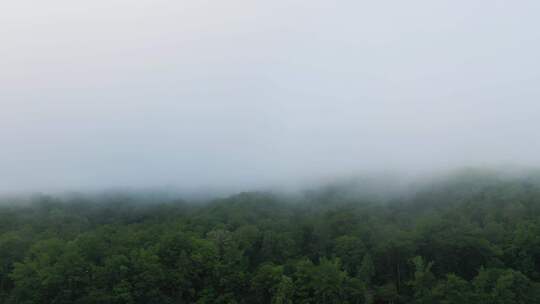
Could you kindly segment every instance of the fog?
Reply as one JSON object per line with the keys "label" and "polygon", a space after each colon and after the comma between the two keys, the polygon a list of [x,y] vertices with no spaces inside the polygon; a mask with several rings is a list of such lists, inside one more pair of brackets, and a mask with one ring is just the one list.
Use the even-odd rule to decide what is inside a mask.
{"label": "fog", "polygon": [[540,1],[355,1],[283,0],[265,1],[137,0],[51,1],[21,0],[0,3],[0,193],[35,191],[89,191],[116,188],[171,188],[193,191],[209,189],[245,190],[278,185],[296,186],[313,180],[376,172],[392,172],[415,175],[467,166],[510,166],[537,167],[540,163],[540,56]]}

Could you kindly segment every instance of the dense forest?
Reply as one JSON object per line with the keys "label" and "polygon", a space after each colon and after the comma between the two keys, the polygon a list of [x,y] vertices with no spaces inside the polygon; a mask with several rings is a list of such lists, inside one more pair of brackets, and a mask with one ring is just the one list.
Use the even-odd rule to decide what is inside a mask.
{"label": "dense forest", "polygon": [[534,173],[514,176],[479,170],[467,170],[412,187],[407,191],[389,196],[362,190],[363,179],[331,184],[294,195],[286,195],[270,192],[247,192],[223,198],[194,203],[188,200],[150,195],[118,194],[53,196],[37,195],[27,199],[7,199],[0,205],[0,303],[139,303],[143,304],[192,303],[397,303],[443,303],[478,304],[540,303],[540,175]]}

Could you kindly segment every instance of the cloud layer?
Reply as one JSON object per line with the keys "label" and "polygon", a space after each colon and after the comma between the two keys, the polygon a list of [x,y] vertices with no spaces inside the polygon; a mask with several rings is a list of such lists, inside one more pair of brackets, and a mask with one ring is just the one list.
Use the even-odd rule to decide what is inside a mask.
{"label": "cloud layer", "polygon": [[378,170],[417,172],[463,166],[507,163],[536,166],[540,164],[540,85],[540,22],[537,17],[540,6],[539,1],[378,1],[374,4],[361,1],[247,1],[97,0],[86,3],[63,0],[45,1],[23,0],[0,4],[2,46],[0,60],[0,192],[104,189],[110,187],[145,187],[168,186],[184,188],[215,187],[249,188],[278,183],[289,183],[320,177]]}

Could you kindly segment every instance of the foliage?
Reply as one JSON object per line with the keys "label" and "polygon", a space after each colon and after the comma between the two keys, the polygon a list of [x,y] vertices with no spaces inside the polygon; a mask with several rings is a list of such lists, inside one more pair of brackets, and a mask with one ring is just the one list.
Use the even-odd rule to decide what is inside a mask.
{"label": "foliage", "polygon": [[4,204],[0,206],[0,303],[166,303],[258,303],[279,304],[302,303],[433,303],[438,304],[501,303],[540,303],[540,179],[529,177],[501,178],[492,174],[472,171],[435,182],[407,195],[385,199],[360,193],[353,184],[339,185],[308,192],[303,197],[288,197],[265,193],[242,193],[231,197],[198,204],[175,200],[124,195],[93,197],[75,196],[67,198],[35,197],[25,204]]}

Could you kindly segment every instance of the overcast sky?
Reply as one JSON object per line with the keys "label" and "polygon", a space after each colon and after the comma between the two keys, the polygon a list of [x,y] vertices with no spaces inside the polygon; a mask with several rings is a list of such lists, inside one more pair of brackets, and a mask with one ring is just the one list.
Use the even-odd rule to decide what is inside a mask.
{"label": "overcast sky", "polygon": [[100,0],[84,1],[62,0],[13,0],[0,3],[0,192],[104,189],[114,187],[149,187],[170,186],[183,188],[226,187],[249,188],[278,183],[293,183],[310,178],[382,170],[422,171],[469,165],[516,164],[538,166],[540,162],[540,1],[448,0],[403,1],[237,0]]}

